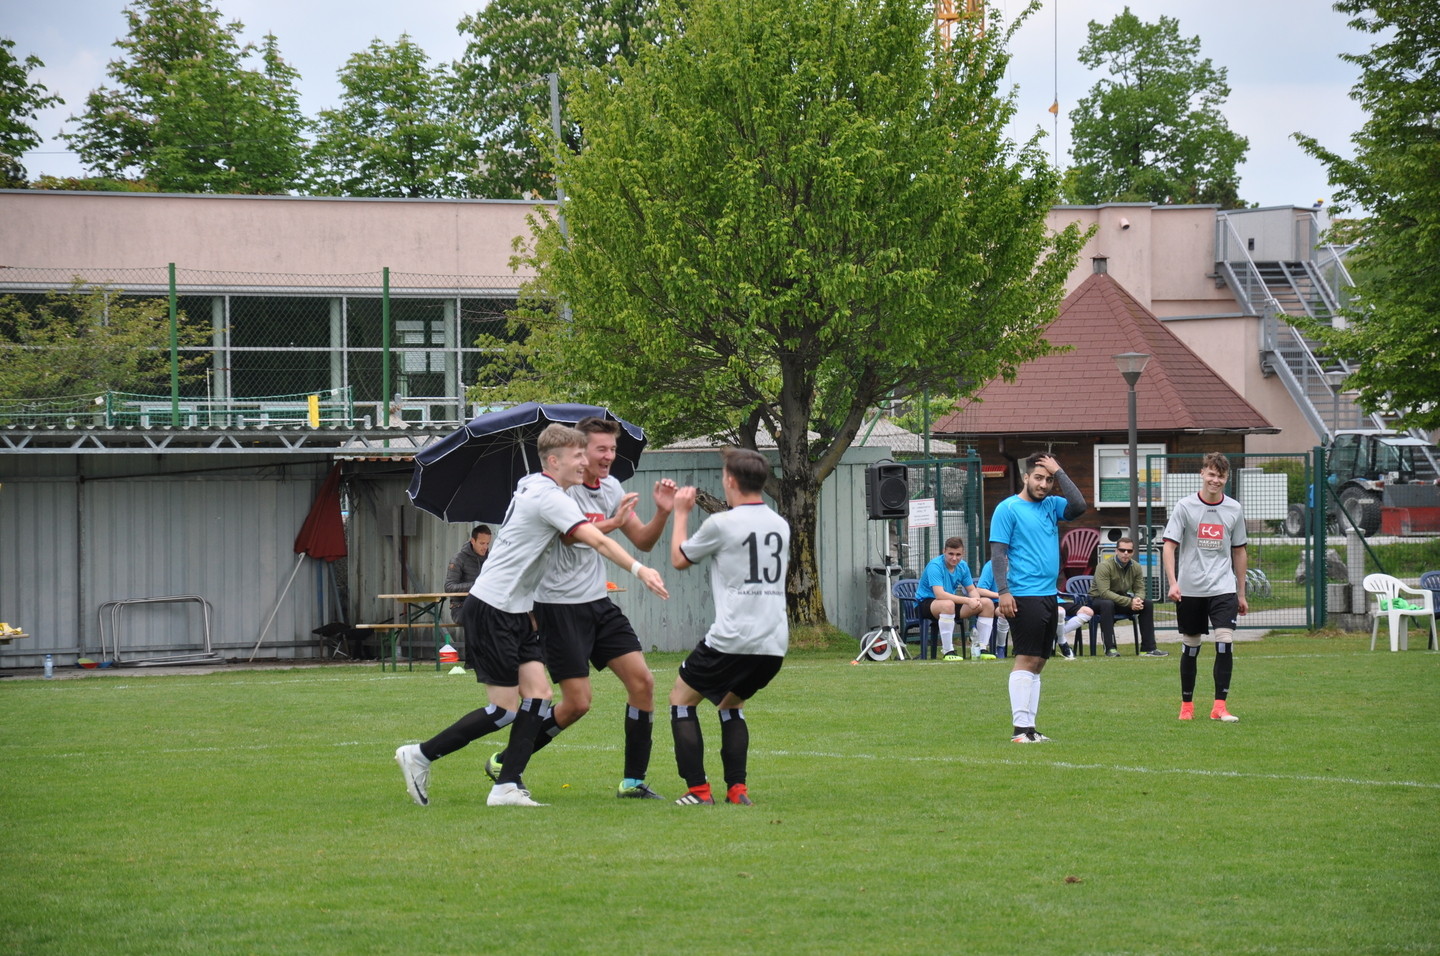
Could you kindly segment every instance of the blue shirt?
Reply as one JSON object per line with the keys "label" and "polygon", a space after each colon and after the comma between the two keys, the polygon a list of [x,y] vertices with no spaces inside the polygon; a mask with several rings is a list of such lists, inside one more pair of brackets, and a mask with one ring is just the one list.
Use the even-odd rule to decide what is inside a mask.
{"label": "blue shirt", "polygon": [[1054,493],[1037,502],[1031,501],[1017,494],[1006,499],[998,505],[992,517],[990,543],[1003,543],[1009,547],[1007,583],[1010,594],[1017,596],[1047,596],[1056,594],[1060,567],[1058,524],[1068,506],[1063,496]]}
{"label": "blue shirt", "polygon": [[943,554],[930,561],[923,570],[916,589],[916,602],[935,598],[934,588],[938,586],[943,590],[950,593],[964,596],[973,583],[972,576],[967,564],[963,559],[958,562],[956,568],[952,571],[946,566]]}

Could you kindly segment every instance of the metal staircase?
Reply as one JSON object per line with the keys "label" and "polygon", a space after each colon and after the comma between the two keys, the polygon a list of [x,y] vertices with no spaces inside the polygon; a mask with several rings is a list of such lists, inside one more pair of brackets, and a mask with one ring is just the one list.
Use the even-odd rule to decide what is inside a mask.
{"label": "metal staircase", "polygon": [[[1242,309],[1261,318],[1260,362],[1265,374],[1279,376],[1319,440],[1328,445],[1337,430],[1361,428],[1396,428],[1392,416],[1366,412],[1356,403],[1354,393],[1343,390],[1343,381],[1353,369],[1339,358],[1326,353],[1322,345],[1290,323],[1292,318],[1305,316],[1330,324],[1345,322],[1340,310],[1352,282],[1342,263],[1342,251],[1327,243],[1318,244],[1313,258],[1284,261],[1256,261],[1225,213],[1217,213],[1217,270],[1234,293]],[[1321,229],[1311,213],[1315,236]],[[1426,439],[1424,432],[1411,430],[1415,437]]]}

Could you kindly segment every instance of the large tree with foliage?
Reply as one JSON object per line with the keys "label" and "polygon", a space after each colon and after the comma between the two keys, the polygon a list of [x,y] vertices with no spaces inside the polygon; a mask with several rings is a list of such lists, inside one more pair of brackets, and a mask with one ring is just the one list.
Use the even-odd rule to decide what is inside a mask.
{"label": "large tree with foliage", "polygon": [[[465,171],[463,190],[468,195],[486,198],[554,197],[552,156],[535,144],[535,126],[549,126],[550,104],[547,76],[567,67],[592,66],[606,68],[630,60],[656,37],[655,0],[491,0],[479,13],[462,19],[458,29],[469,36],[466,51],[456,66],[456,94],[452,109],[468,131],[457,140],[453,164]],[[566,116],[563,135],[569,148],[578,146],[580,134],[574,119]]]}
{"label": "large tree with foliage", "polygon": [[1345,159],[1310,136],[1296,134],[1301,146],[1324,163],[1341,206],[1361,206],[1370,216],[1359,224],[1361,244],[1351,253],[1358,293],[1345,313],[1349,321],[1333,328],[1309,322],[1309,328],[1328,348],[1355,365],[1345,387],[1358,389],[1360,403],[1371,409],[1398,412],[1405,426],[1440,429],[1440,218],[1440,8],[1427,0],[1340,0],[1334,8],[1352,16],[1350,26],[1379,39],[1366,53],[1341,55],[1363,71],[1351,95],[1367,109],[1370,118],[1352,138],[1355,158]]}
{"label": "large tree with foliage", "polygon": [[22,60],[13,54],[14,40],[0,36],[0,188],[23,188],[26,184],[26,172],[18,157],[40,144],[41,138],[32,124],[38,117],[38,112],[48,106],[65,102],[57,95],[49,93],[47,87],[30,79],[30,72],[45,65],[38,57],[29,54]]}
{"label": "large tree with foliage", "polygon": [[306,190],[319,195],[390,197],[435,197],[453,195],[456,188],[448,168],[449,147],[457,130],[449,120],[446,102],[450,72],[442,65],[431,69],[425,52],[406,34],[394,46],[375,39],[366,50],[352,55],[338,75],[343,91],[339,108],[321,111],[316,120],[314,142],[309,155],[310,171],[306,179]]}
{"label": "large tree with foliage", "polygon": [[[16,296],[0,296],[0,364],[6,371],[0,378],[0,399],[23,400],[92,395],[110,390],[164,394],[170,390],[171,364],[169,307],[166,299],[128,297],[119,290],[77,284],[70,289],[48,293],[37,302],[26,303]],[[211,334],[207,324],[192,322],[182,312],[178,315],[176,341],[181,348],[203,345]],[[204,354],[181,354],[177,361],[182,380],[194,379],[208,359]]]}
{"label": "large tree with foliage", "polygon": [[1106,68],[1110,76],[1100,79],[1071,113],[1073,166],[1067,174],[1065,190],[1068,201],[1086,204],[1115,201],[1170,203],[1217,203],[1229,209],[1239,206],[1237,169],[1248,149],[1248,140],[1230,130],[1221,109],[1229,93],[1226,69],[1200,57],[1199,37],[1183,38],[1176,19],[1162,16],[1153,24],[1141,20],[1127,7],[1108,24],[1090,21],[1087,42],[1079,52],[1080,62],[1092,69]]}
{"label": "large tree with foliage", "polygon": [[603,403],[651,429],[656,440],[719,433],[753,449],[767,432],[778,445],[780,476],[770,489],[792,526],[790,598],[793,619],[805,625],[826,619],[816,569],[818,490],[854,440],[865,414],[892,393],[932,387],[964,392],[1049,350],[1042,331],[1054,317],[1083,238],[1074,227],[1053,236],[1045,224],[1059,185],[1037,139],[1018,147],[1003,132],[1014,102],[996,88],[1005,73],[1007,32],[965,33],[948,52],[938,47],[928,6],[907,0],[688,0],[661,4],[668,38],[613,74],[595,69],[575,73],[567,111],[584,129],[583,149],[560,160],[568,236],[553,216],[539,218],[522,261],[539,275],[530,291],[542,303],[563,304],[568,321],[541,307],[528,310],[530,381],[511,383],[513,396],[542,390]]}
{"label": "large tree with foliage", "polygon": [[274,194],[287,192],[297,184],[302,170],[304,121],[295,87],[299,74],[282,59],[275,36],[267,35],[259,45],[241,42],[242,23],[221,24],[220,13],[205,0],[135,0],[124,10],[130,32],[114,43],[125,55],[109,64],[107,74],[114,85],[90,92],[76,131],[64,135],[87,167],[103,178],[145,178],[166,192]]}

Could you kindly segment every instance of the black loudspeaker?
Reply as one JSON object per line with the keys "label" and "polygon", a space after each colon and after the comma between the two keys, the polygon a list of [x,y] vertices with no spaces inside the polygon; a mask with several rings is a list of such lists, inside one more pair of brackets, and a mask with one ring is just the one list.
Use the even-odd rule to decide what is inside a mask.
{"label": "black loudspeaker", "polygon": [[866,472],[866,503],[869,519],[893,519],[907,517],[909,500],[908,481],[908,467],[888,459],[870,464]]}

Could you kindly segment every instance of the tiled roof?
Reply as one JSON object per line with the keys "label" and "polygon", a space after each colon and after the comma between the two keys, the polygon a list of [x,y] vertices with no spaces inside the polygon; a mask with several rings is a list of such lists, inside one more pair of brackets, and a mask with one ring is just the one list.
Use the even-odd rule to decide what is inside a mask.
{"label": "tiled roof", "polygon": [[[1152,355],[1137,385],[1137,431],[1278,431],[1261,414],[1108,274],[1092,274],[1063,301],[1060,313],[1044,334],[1052,344],[1074,346],[1069,352],[1046,356],[1022,365],[1013,384],[997,378],[982,388],[973,403],[935,423],[934,432],[944,434],[1039,434],[1128,431],[1128,387],[1112,359],[1116,353],[1137,352]],[[1237,342],[1235,348],[1255,346]]]}

